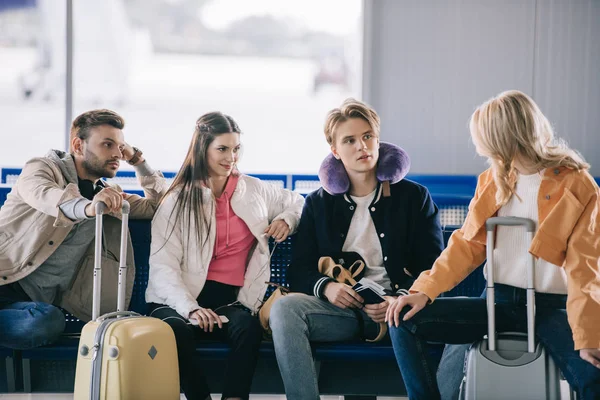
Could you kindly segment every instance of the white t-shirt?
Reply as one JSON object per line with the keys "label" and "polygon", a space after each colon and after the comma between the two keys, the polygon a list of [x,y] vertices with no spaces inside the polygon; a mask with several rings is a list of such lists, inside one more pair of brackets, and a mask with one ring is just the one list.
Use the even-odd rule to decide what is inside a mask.
{"label": "white t-shirt", "polygon": [[375,197],[377,190],[363,197],[350,196],[352,200],[357,204],[350,225],[342,250],[346,252],[354,251],[362,256],[366,263],[366,267],[364,276],[383,286],[386,289],[391,290],[391,283],[383,262],[383,254],[380,242],[372,219],[369,211],[369,207]]}

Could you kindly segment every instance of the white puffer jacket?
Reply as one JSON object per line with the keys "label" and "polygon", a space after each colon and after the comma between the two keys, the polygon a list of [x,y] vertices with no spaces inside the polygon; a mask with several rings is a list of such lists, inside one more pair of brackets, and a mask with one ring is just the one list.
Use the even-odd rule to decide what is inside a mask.
{"label": "white puffer jacket", "polygon": [[[205,236],[196,241],[194,221],[189,227],[182,217],[174,230],[170,219],[176,200],[176,193],[172,193],[164,199],[154,217],[152,224],[152,239],[148,287],[146,291],[146,301],[168,305],[185,318],[198,307],[196,299],[203,288],[207,277],[208,269],[214,250],[216,234],[215,206],[210,189],[206,188],[203,194],[206,214],[213,215],[207,242]],[[265,229],[272,221],[282,219],[288,224],[292,234],[296,230],[304,203],[303,197],[295,192],[278,188],[271,184],[249,176],[241,175],[231,199],[231,206],[236,215],[244,221],[257,240],[257,245],[249,258],[243,286],[239,291],[238,300],[245,306],[254,311],[259,307],[267,289],[265,282],[270,280],[270,265],[268,239],[262,235]],[[205,246],[200,245],[206,241]]]}

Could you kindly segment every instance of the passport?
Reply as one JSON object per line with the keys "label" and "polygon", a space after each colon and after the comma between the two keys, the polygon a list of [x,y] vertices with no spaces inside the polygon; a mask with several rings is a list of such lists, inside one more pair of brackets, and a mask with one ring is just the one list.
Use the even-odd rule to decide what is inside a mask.
{"label": "passport", "polygon": [[362,278],[352,287],[364,300],[364,304],[378,304],[386,301],[384,297],[386,294],[385,290],[382,286],[371,280],[367,278]]}

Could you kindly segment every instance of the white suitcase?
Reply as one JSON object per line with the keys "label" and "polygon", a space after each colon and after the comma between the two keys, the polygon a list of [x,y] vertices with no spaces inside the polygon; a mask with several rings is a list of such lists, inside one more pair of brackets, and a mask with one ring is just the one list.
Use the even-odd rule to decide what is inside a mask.
{"label": "white suitcase", "polygon": [[535,290],[534,286],[535,262],[534,256],[529,254],[528,261],[527,284],[527,334],[519,333],[506,333],[496,334],[495,317],[494,268],[493,256],[495,227],[502,226],[525,227],[528,243],[531,243],[535,230],[535,222],[529,219],[514,217],[493,217],[486,222],[487,238],[487,292],[488,338],[473,344],[466,354],[465,363],[465,376],[461,386],[460,399],[500,400],[505,399],[551,400],[560,399],[560,372],[552,359],[542,345],[535,342]]}
{"label": "white suitcase", "polygon": [[144,317],[136,313],[125,311],[126,248],[127,242],[129,204],[124,201],[122,219],[117,311],[99,317],[100,301],[102,233],[102,216],[105,204],[98,204],[96,222],[94,279],[92,320],[84,326],[81,335],[76,370],[74,399],[107,400],[174,400],[180,398],[180,392],[177,351],[174,333],[168,324],[156,318]]}

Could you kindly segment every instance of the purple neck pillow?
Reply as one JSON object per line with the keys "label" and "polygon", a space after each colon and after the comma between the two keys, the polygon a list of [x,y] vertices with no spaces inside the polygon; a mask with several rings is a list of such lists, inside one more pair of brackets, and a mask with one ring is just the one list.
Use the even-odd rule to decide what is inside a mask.
{"label": "purple neck pillow", "polygon": [[[406,176],[410,168],[410,159],[407,153],[401,148],[391,143],[384,142],[380,142],[379,157],[376,173],[377,180],[382,182],[389,181],[391,185],[400,181]],[[331,153],[323,160],[318,174],[322,187],[329,193],[333,195],[343,194],[348,192],[350,188],[350,182],[346,171],[342,161],[337,159]]]}

